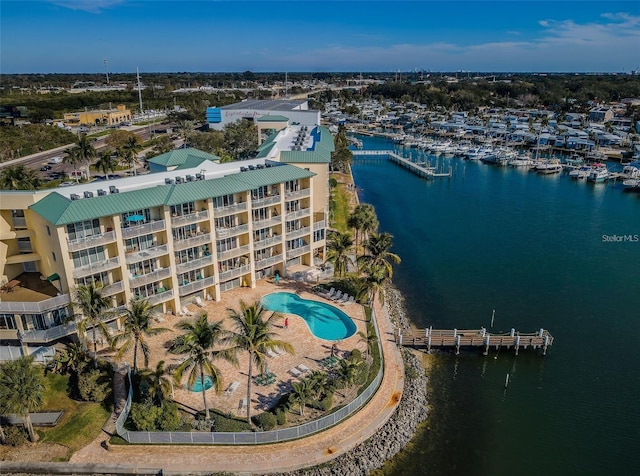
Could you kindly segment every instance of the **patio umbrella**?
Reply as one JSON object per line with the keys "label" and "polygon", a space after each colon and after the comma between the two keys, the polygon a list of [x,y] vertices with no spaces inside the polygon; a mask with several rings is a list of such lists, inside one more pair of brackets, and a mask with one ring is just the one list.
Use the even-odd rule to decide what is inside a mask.
{"label": "patio umbrella", "polygon": [[145,219],[144,216],[140,215],[130,215],[132,216],[128,216],[126,219],[127,222],[139,222],[144,220]]}

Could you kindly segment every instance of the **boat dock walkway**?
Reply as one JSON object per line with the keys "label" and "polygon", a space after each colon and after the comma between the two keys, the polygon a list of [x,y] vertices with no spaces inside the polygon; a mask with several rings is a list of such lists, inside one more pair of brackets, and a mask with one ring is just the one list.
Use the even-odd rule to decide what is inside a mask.
{"label": "boat dock walkway", "polygon": [[426,347],[428,354],[432,348],[453,347],[458,355],[461,347],[484,347],[484,355],[488,354],[490,347],[498,349],[502,347],[514,348],[517,356],[520,348],[526,349],[530,347],[534,349],[542,349],[542,354],[546,355],[548,347],[552,345],[554,338],[547,330],[541,328],[538,332],[530,333],[521,333],[513,329],[508,333],[494,334],[487,332],[486,328],[467,330],[454,329],[446,330],[429,328],[425,329],[417,329],[405,334],[399,329],[395,336],[397,344],[412,347]]}
{"label": "boat dock walkway", "polygon": [[352,150],[353,156],[358,157],[374,159],[376,158],[381,159],[385,158],[394,162],[421,177],[425,178],[452,177],[452,168],[450,165],[447,172],[438,172],[435,167],[431,167],[424,163],[417,163],[402,157],[392,150]]}

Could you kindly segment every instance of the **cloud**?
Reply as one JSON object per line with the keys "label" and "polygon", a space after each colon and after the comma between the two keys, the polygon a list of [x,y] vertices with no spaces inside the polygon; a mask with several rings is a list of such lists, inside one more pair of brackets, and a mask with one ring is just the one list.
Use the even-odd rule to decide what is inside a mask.
{"label": "cloud", "polygon": [[125,2],[127,0],[48,0],[49,2],[59,6],[75,10],[83,11],[97,14],[102,12],[103,10],[108,9]]}

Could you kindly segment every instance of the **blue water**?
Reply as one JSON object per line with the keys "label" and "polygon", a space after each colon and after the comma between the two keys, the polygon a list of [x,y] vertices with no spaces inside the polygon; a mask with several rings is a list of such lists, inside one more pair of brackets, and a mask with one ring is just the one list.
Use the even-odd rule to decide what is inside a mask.
{"label": "blue water", "polygon": [[[532,476],[549,475],[640,475],[640,244],[632,235],[640,235],[640,194],[625,193],[618,185],[577,182],[564,175],[542,176],[531,172],[460,160],[428,158],[454,170],[453,178],[426,181],[389,162],[355,160],[352,168],[361,201],[374,204],[383,230],[394,234],[394,250],[403,260],[394,272],[394,282],[404,294],[410,318],[419,327],[450,328],[489,328],[493,308],[495,312],[494,331],[549,329],[556,339],[546,358],[533,351],[523,351],[516,358],[509,349],[493,350],[485,358],[477,351],[465,351],[459,356],[444,352],[430,356],[429,389],[431,409],[427,427],[416,436],[412,447],[384,469],[385,474]],[[366,149],[393,148],[389,141],[362,137]],[[631,236],[631,242],[606,236]],[[505,374],[510,373],[509,387],[504,389]]]}
{"label": "blue water", "polygon": [[[200,378],[197,378],[194,383],[189,389],[193,392],[201,392],[203,388],[202,386],[202,382]],[[204,389],[206,390],[210,389],[213,385],[213,382],[211,377],[209,376],[205,376],[204,381]]]}
{"label": "blue water", "polygon": [[313,335],[323,340],[335,341],[350,337],[356,332],[356,327],[354,322],[342,311],[331,305],[311,300],[304,299],[293,293],[279,292],[266,295],[262,298],[262,304],[265,309],[277,312],[293,314],[300,316],[307,324]]}

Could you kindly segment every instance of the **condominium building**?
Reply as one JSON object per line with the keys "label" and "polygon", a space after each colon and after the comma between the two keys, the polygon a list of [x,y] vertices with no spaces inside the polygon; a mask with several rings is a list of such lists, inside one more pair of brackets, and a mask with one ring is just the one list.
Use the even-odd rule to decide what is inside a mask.
{"label": "condominium building", "polygon": [[[284,275],[324,263],[328,205],[328,168],[333,142],[330,132],[323,127],[287,126],[262,144],[256,158],[244,161],[220,164],[200,151],[186,149],[167,160],[155,157],[156,164],[171,164],[163,170],[135,177],[81,184],[56,190],[0,192],[0,278],[3,282],[0,297],[0,361],[26,354],[47,355],[57,341],[76,332],[77,317],[72,303],[74,290],[79,284],[97,283],[103,284],[103,294],[111,298],[114,311],[107,319],[107,325],[115,331],[121,325],[121,317],[128,302],[133,298],[145,298],[164,313],[180,313],[184,306],[197,298],[218,300],[225,291],[243,286],[254,287],[257,281],[276,274]],[[300,143],[304,144],[305,151],[297,149]]]}

